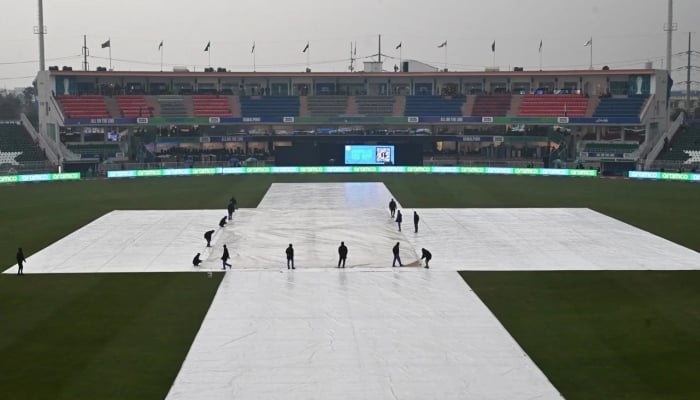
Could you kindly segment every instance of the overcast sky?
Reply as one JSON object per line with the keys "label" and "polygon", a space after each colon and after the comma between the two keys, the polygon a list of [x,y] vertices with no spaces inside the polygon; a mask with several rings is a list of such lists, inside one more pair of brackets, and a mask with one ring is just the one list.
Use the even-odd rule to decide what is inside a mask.
{"label": "overcast sky", "polygon": [[[306,67],[307,55],[301,52],[308,40],[310,46],[309,61],[313,71],[348,71],[351,42],[356,42],[359,66],[377,51],[377,35],[382,34],[382,52],[395,59],[386,60],[384,69],[392,69],[398,58],[419,60],[443,68],[446,60],[449,70],[481,70],[493,64],[492,41],[496,42],[495,63],[503,70],[517,66],[539,70],[539,45],[542,40],[543,69],[588,69],[590,52],[583,44],[593,37],[593,62],[596,69],[608,64],[612,68],[642,68],[646,61],[653,61],[655,69],[665,67],[667,0],[270,0],[118,0],[44,0],[47,65],[68,65],[81,70],[83,34],[87,35],[90,69],[108,65],[109,49],[101,49],[100,44],[111,38],[113,67],[116,71],[160,70],[159,43],[163,40],[164,71],[175,66],[185,66],[198,71],[209,65],[225,67],[231,70],[249,71],[253,69],[252,45],[255,41],[256,71],[301,71]],[[30,85],[38,69],[38,42],[32,28],[38,25],[36,0],[0,0],[0,87],[11,88]],[[679,31],[674,36],[673,52],[678,53],[687,50],[687,32],[700,30],[700,0],[676,0],[674,12]],[[674,67],[686,65],[686,58],[677,55],[672,62]],[[685,80],[684,72],[674,73],[675,81]],[[210,54],[202,51],[209,40],[211,44]],[[437,45],[448,41],[446,52]],[[700,58],[694,57],[694,65],[700,65]],[[403,43],[401,55],[395,47]]]}

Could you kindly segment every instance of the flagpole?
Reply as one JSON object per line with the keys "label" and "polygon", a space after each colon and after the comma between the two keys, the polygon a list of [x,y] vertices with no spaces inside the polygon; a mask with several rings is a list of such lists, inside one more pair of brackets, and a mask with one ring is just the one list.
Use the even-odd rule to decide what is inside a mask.
{"label": "flagpole", "polygon": [[444,57],[444,70],[447,71],[447,44],[445,44]]}
{"label": "flagpole", "polygon": [[589,70],[593,70],[593,41],[591,37],[590,48],[590,63]]}
{"label": "flagpole", "polygon": [[110,45],[109,46],[109,70],[112,71],[112,55],[111,48],[112,50],[111,42],[111,38],[109,38],[108,41]]}
{"label": "flagpole", "polygon": [[210,68],[211,66],[211,49],[209,44],[208,56],[209,66]]}
{"label": "flagpole", "polygon": [[253,56],[253,72],[256,72],[256,50],[255,43],[254,41],[252,50]]}
{"label": "flagpole", "polygon": [[163,69],[163,46],[161,41],[161,46],[159,46],[160,56],[161,61],[160,70],[162,73]]}
{"label": "flagpole", "polygon": [[540,43],[539,52],[539,70],[542,71],[543,58],[542,53],[542,42]]}

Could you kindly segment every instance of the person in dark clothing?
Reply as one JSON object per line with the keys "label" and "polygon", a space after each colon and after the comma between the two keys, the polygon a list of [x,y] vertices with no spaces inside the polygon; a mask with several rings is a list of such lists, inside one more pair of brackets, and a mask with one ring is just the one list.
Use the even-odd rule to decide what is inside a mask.
{"label": "person in dark clothing", "polygon": [[227,217],[225,216],[220,220],[219,225],[222,229],[227,223]]}
{"label": "person in dark clothing", "polygon": [[342,268],[345,268],[345,264],[348,251],[347,247],[345,245],[342,241],[338,249],[339,259],[338,264],[338,268],[340,268],[341,267],[341,263],[342,261]]}
{"label": "person in dark clothing", "polygon": [[418,233],[418,227],[419,219],[420,219],[416,211],[414,211],[413,219],[414,223],[415,233]]}
{"label": "person in dark clothing", "polygon": [[228,220],[232,220],[232,216],[235,211],[236,207],[236,203],[234,198],[232,198],[228,205],[227,209],[228,213]]}
{"label": "person in dark clothing", "polygon": [[398,225],[398,229],[400,233],[401,231],[402,215],[400,210],[398,210],[396,214],[396,218],[395,220]]}
{"label": "person in dark clothing", "polygon": [[214,230],[210,230],[210,231],[205,232],[204,237],[207,242],[207,247],[211,247],[210,243],[213,235],[215,231]]}
{"label": "person in dark clothing", "polygon": [[397,205],[393,198],[392,198],[389,203],[389,206],[391,217],[394,218]]}
{"label": "person in dark clothing", "polygon": [[400,244],[398,241],[395,246],[392,248],[394,257],[393,260],[392,267],[395,267],[396,265],[397,260],[399,264],[399,266],[403,266],[402,262],[401,261],[399,253],[400,249],[399,248]]}
{"label": "person in dark clothing", "polygon": [[295,269],[294,264],[294,250],[292,244],[290,243],[286,250],[287,264],[289,270],[291,265],[291,269]]}
{"label": "person in dark clothing", "polygon": [[223,254],[221,258],[221,259],[223,262],[222,269],[226,270],[226,266],[228,266],[230,270],[231,268],[233,266],[226,261],[231,258],[230,257],[229,252],[226,245],[224,245],[223,248]]}
{"label": "person in dark clothing", "polygon": [[429,268],[429,262],[432,258],[432,255],[427,249],[423,248],[420,250],[422,251],[422,255],[421,260],[424,259],[425,259],[425,267],[423,268]]}
{"label": "person in dark clothing", "polygon": [[193,258],[192,262],[194,266],[199,266],[202,262],[202,260],[200,258],[200,253],[197,253],[195,257]]}
{"label": "person in dark clothing", "polygon": [[16,259],[18,266],[18,275],[23,275],[23,263],[27,261],[26,260],[25,256],[24,256],[22,248],[18,248],[17,254],[16,255]]}

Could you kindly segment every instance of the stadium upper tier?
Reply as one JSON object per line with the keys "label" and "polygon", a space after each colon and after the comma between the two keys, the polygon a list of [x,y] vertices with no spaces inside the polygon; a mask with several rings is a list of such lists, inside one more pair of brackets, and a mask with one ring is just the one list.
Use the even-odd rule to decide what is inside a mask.
{"label": "stadium upper tier", "polygon": [[598,118],[615,117],[638,117],[647,98],[641,97],[617,98],[591,98],[570,94],[528,95],[483,95],[460,97],[426,96],[280,96],[164,95],[160,96],[122,95],[114,97],[94,95],[70,96],[58,96],[66,118],[119,118],[164,117],[182,118],[197,117],[229,117],[236,116],[253,118],[313,116],[337,117],[342,116],[403,116],[410,117],[429,116],[452,117],[594,117]]}
{"label": "stadium upper tier", "polygon": [[650,98],[662,105],[667,99],[668,74],[664,71],[642,69],[638,70],[474,72],[406,72],[314,73],[193,72],[44,71],[39,73],[40,100],[54,105],[62,113],[48,116],[60,125],[122,124],[150,124],[204,123],[208,122],[227,124],[254,122],[267,123],[440,123],[557,124],[559,118],[575,118],[577,123],[643,124],[649,108],[656,119],[662,112],[646,106]]}
{"label": "stadium upper tier", "polygon": [[20,162],[43,161],[47,159],[41,150],[33,140],[23,126],[18,123],[2,123],[0,126],[0,165],[8,164],[15,165]]}

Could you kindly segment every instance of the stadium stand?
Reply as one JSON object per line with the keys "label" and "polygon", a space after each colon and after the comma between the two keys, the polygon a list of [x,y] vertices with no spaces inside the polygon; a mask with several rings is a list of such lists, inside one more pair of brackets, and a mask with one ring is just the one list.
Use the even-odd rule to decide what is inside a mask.
{"label": "stadium stand", "polygon": [[462,107],[466,100],[466,97],[444,97],[422,96],[406,96],[405,116],[462,116]]}
{"label": "stadium stand", "polygon": [[693,159],[700,159],[700,125],[695,124],[682,128],[676,133],[670,144],[668,144],[657,158],[657,160],[674,161],[678,161],[690,164],[689,160],[692,156]]}
{"label": "stadium stand", "polygon": [[121,149],[118,143],[97,143],[75,144],[67,143],[68,149],[77,154],[81,154],[81,158],[92,158],[107,159],[111,157],[115,157],[117,153],[121,151]]}
{"label": "stadium stand", "polygon": [[[0,165],[27,162],[44,161],[46,158],[41,150],[34,142],[22,125],[16,124],[0,124]],[[15,157],[13,153],[22,153]]]}
{"label": "stadium stand", "polygon": [[149,117],[153,117],[152,113],[149,108],[143,96],[139,95],[119,95],[121,96],[116,96],[116,98],[120,111],[122,117],[128,118]]}
{"label": "stadium stand", "polygon": [[337,96],[325,95],[323,96],[310,96],[306,97],[308,111],[311,116],[336,116],[346,114],[348,106],[348,97],[344,96]]}
{"label": "stadium stand", "polygon": [[107,118],[111,117],[107,110],[103,96],[97,95],[83,95],[81,96],[61,96],[58,98],[63,108],[65,117],[70,118]]}
{"label": "stadium stand", "polygon": [[189,117],[190,115],[187,110],[183,96],[171,95],[165,96],[158,96],[158,102],[160,106],[161,112],[161,117]]}
{"label": "stadium stand", "polygon": [[506,116],[511,107],[511,95],[480,95],[476,97],[471,115],[476,116]]}
{"label": "stadium stand", "polygon": [[585,116],[588,100],[587,98],[579,95],[565,94],[546,94],[542,95],[532,94],[528,94],[523,97],[519,112],[519,116],[538,117],[581,117]]}
{"label": "stadium stand", "polygon": [[194,115],[197,117],[228,117],[232,115],[230,105],[227,97],[222,97],[214,95],[197,95],[192,96],[192,100],[194,108]]}
{"label": "stadium stand", "polygon": [[393,96],[359,96],[355,98],[358,114],[374,116],[389,116],[393,115],[395,99]]}
{"label": "stadium stand", "polygon": [[241,114],[244,117],[286,117],[299,116],[299,111],[300,105],[298,96],[240,96]]}
{"label": "stadium stand", "polygon": [[645,97],[638,96],[636,97],[617,98],[611,97],[602,97],[592,117],[600,118],[601,117],[638,117],[647,98]]}

